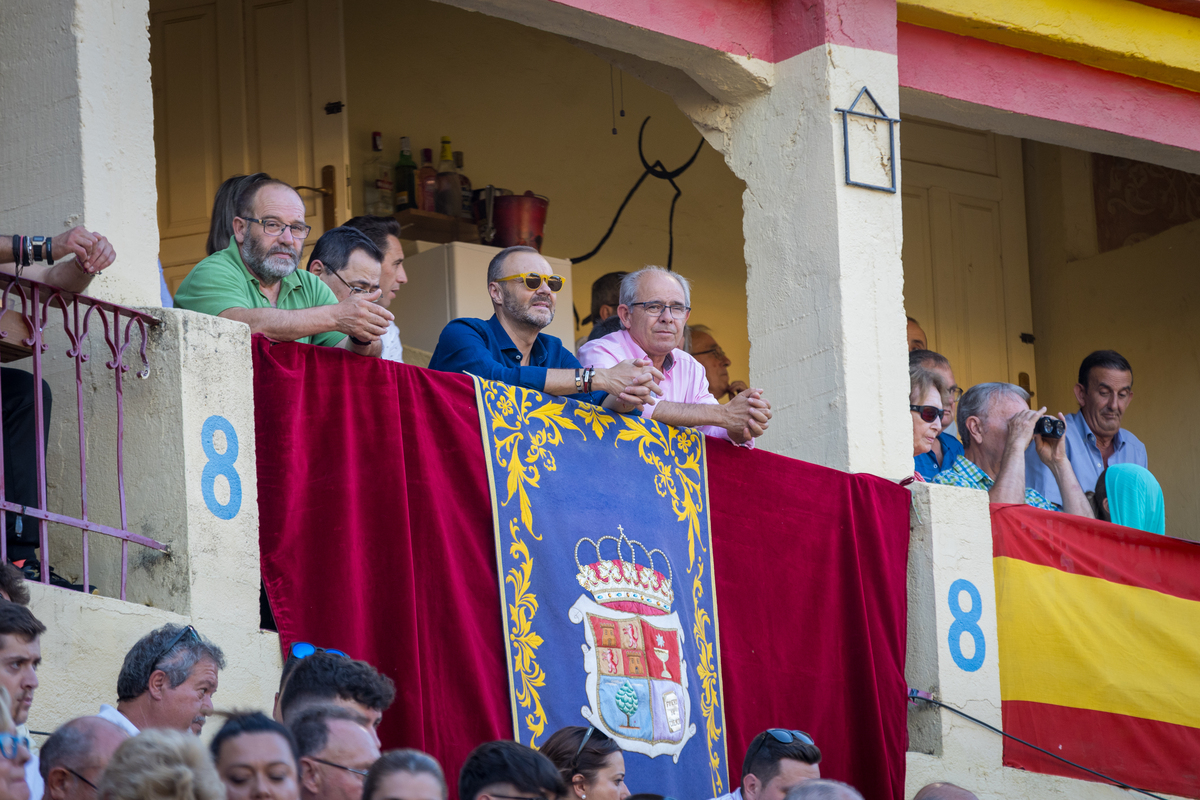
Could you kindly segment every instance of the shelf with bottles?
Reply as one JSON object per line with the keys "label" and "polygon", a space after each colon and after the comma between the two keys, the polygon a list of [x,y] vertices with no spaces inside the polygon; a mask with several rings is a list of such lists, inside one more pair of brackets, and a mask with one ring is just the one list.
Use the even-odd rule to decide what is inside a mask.
{"label": "shelf with bottles", "polygon": [[474,222],[454,216],[410,208],[392,214],[401,224],[403,238],[438,243],[458,242],[477,243],[481,242],[478,228]]}
{"label": "shelf with bottles", "polygon": [[394,212],[412,209],[458,217],[470,221],[474,221],[471,198],[472,186],[470,179],[463,173],[463,152],[453,150],[450,137],[442,137],[438,164],[434,166],[432,148],[422,148],[420,167],[413,159],[413,152],[410,139],[402,136],[400,157],[393,169],[395,180]]}

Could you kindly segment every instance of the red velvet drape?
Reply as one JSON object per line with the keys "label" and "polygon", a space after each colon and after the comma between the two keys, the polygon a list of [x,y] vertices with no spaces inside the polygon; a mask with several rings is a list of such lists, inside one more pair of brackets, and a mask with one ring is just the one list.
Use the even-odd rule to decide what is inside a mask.
{"label": "red velvet drape", "polygon": [[[254,337],[258,486],[263,577],[284,644],[299,640],[342,649],[372,663],[396,681],[399,696],[380,729],[385,746],[419,747],[440,758],[452,785],[465,756],[478,742],[512,736],[490,500],[473,387],[468,378],[358,357],[336,349],[270,342]],[[814,735],[824,754],[823,774],[851,782],[870,800],[899,800],[903,795],[906,721],[904,677],[908,492],[881,479],[848,475],[763,452],[749,452],[709,439],[710,505],[731,781],[736,786],[747,741],[764,727],[802,728]],[[634,791],[655,791],[630,775]]]}

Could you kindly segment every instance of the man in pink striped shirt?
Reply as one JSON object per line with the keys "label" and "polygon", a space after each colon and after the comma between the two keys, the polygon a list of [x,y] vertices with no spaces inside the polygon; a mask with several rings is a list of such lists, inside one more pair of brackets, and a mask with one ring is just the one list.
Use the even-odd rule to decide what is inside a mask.
{"label": "man in pink striped shirt", "polygon": [[762,390],[752,388],[737,394],[727,405],[721,405],[710,392],[704,366],[679,347],[690,311],[690,284],[681,276],[656,265],[628,274],[621,282],[618,312],[622,327],[619,331],[586,343],[579,350],[578,358],[584,366],[609,367],[626,360],[649,358],[665,378],[657,383],[663,392],[662,397],[643,407],[643,416],[677,427],[696,427],[705,434],[748,446],[768,428],[771,417],[770,403],[762,397]]}

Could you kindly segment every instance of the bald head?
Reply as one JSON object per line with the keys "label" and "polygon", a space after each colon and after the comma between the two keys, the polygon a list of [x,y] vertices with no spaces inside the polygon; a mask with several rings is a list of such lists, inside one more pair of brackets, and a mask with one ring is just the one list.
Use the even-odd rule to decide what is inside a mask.
{"label": "bald head", "polygon": [[935,782],[927,785],[918,791],[912,800],[979,800],[974,793],[950,783],[942,782]]}
{"label": "bald head", "polygon": [[42,746],[39,756],[39,769],[46,787],[45,796],[50,800],[86,800],[95,796],[94,790],[79,778],[97,785],[114,752],[129,737],[125,731],[110,721],[96,716],[75,718],[61,726]]}
{"label": "bald head", "polygon": [[851,786],[839,781],[827,779],[815,779],[803,782],[792,788],[787,794],[785,800],[863,800],[863,796]]}

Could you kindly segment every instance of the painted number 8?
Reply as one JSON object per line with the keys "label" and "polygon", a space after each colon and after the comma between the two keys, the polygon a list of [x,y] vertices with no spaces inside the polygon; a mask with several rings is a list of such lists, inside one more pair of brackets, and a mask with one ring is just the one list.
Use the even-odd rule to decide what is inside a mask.
{"label": "painted number 8", "polygon": [[[980,593],[974,584],[964,578],[953,581],[949,591],[949,607],[954,620],[949,629],[948,642],[951,656],[958,667],[970,673],[979,670],[983,664],[986,652],[986,644],[983,632],[977,624],[982,615],[982,605]],[[962,653],[961,640],[964,633],[971,636],[974,646],[973,654],[969,659]],[[961,606],[961,595],[964,591],[970,597],[971,605],[970,611],[964,611]]]}
{"label": "painted number 8", "polygon": [[[236,516],[240,509],[242,490],[240,478],[234,465],[238,455],[238,438],[233,426],[227,419],[218,415],[212,415],[202,425],[201,441],[204,452],[208,459],[202,472],[201,487],[203,498],[209,510],[217,517],[223,520],[229,520]],[[215,484],[217,476],[224,476],[229,486],[229,498],[227,503],[221,504],[215,495]],[[215,434],[219,429],[224,435],[226,445],[223,453],[217,452],[215,444]]]}

